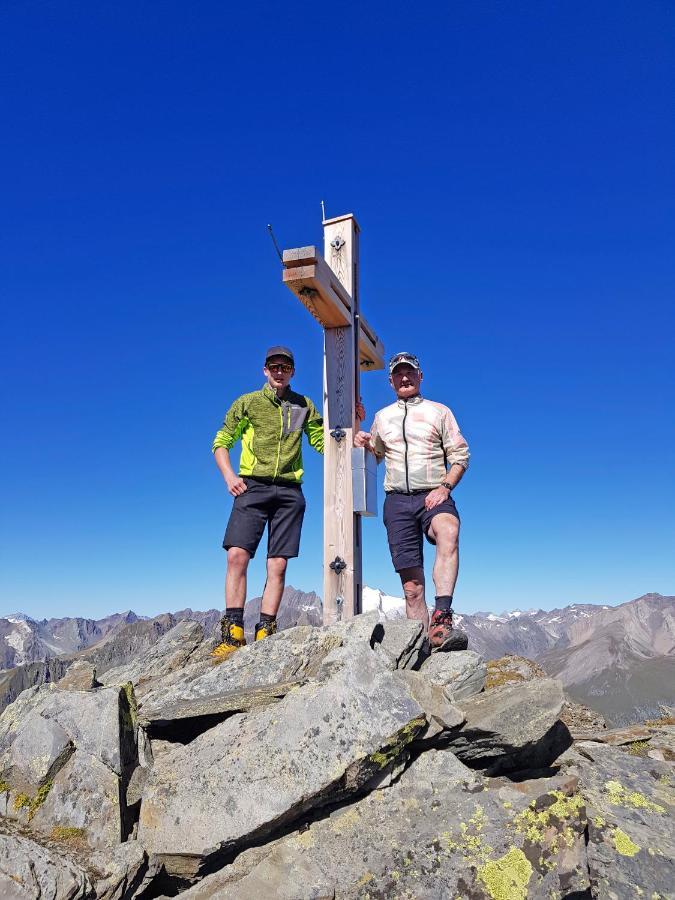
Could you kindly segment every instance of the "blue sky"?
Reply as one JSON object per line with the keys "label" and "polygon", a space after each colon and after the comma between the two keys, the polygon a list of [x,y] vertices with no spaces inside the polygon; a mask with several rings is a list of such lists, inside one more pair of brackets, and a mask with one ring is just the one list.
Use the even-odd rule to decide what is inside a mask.
{"label": "blue sky", "polygon": [[[666,0],[595,2],[301,4],[6,0],[0,7],[2,238],[0,245],[2,316],[1,612],[94,616],[131,607],[139,613],[220,606],[225,559],[220,543],[231,503],[210,454],[210,443],[232,398],[260,385],[263,347],[285,341],[297,351],[296,387],[320,401],[322,337],[316,324],[285,287],[265,226],[269,221],[286,248],[321,241],[320,199],[331,216],[354,210],[361,225],[362,306],[389,352],[410,348],[423,359],[426,396],[451,405],[472,448],[472,467],[455,496],[464,522],[457,610],[551,607],[574,602],[620,603],[648,591],[675,593],[674,365],[675,127],[675,9]],[[321,459],[306,451],[308,508],[301,556],[289,569],[289,584],[321,591]],[[380,519],[364,522],[366,583],[398,594]],[[372,373],[361,383],[369,417],[392,396],[383,374]],[[261,592],[263,556],[252,563],[249,596]]]}

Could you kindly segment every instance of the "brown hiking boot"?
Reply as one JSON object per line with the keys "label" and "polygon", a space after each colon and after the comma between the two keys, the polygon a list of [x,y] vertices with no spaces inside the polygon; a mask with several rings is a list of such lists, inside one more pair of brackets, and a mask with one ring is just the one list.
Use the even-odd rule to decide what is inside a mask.
{"label": "brown hiking boot", "polygon": [[468,645],[468,636],[463,632],[453,630],[453,615],[451,610],[437,610],[432,614],[428,635],[431,652],[462,650],[466,649]]}

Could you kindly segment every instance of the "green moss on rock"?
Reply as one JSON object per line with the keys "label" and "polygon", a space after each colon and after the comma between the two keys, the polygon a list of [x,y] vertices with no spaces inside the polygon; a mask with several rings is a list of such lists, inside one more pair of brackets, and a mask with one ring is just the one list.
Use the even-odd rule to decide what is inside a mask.
{"label": "green moss on rock", "polygon": [[412,742],[417,734],[426,724],[426,718],[422,716],[412,720],[393,737],[390,739],[388,744],[380,750],[369,755],[368,760],[373,763],[379,768],[384,768],[395,759],[399,757],[407,745]]}
{"label": "green moss on rock", "polygon": [[127,731],[134,731],[138,722],[138,706],[132,682],[127,682],[120,687],[126,699],[126,705],[122,704],[123,725]]}

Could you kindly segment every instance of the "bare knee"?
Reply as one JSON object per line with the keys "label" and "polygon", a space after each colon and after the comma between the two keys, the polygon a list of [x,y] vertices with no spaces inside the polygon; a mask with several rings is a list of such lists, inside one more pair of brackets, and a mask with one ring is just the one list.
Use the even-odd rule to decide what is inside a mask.
{"label": "bare knee", "polygon": [[430,528],[430,534],[433,538],[439,552],[452,554],[457,550],[459,541],[459,522],[454,516],[448,515],[445,521],[433,522],[433,534]]}
{"label": "bare knee", "polygon": [[251,557],[248,551],[238,547],[231,547],[227,552],[228,569],[238,572],[245,572]]}
{"label": "bare knee", "polygon": [[268,575],[280,579],[285,578],[286,569],[287,569],[288,560],[284,558],[268,558],[267,563],[267,569]]}

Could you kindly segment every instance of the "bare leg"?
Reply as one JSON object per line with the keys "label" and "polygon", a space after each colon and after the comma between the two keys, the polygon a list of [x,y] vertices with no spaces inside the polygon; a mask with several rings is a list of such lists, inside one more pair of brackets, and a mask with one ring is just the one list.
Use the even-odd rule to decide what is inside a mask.
{"label": "bare leg", "polygon": [[425,579],[423,567],[402,569],[399,573],[404,591],[406,603],[406,614],[408,618],[422,622],[426,631],[429,625],[429,615],[425,600]]}
{"label": "bare leg", "polygon": [[247,570],[251,557],[250,553],[242,548],[232,546],[227,552],[227,569],[225,587],[225,597],[226,607],[235,608],[244,608],[246,598],[247,580]]}
{"label": "bare leg", "polygon": [[267,578],[264,589],[261,606],[261,613],[269,615],[276,615],[281,601],[285,584],[285,578],[288,559],[281,557],[270,557],[267,561]]}
{"label": "bare leg", "polygon": [[452,596],[453,594],[458,574],[459,554],[458,550],[459,534],[459,521],[455,516],[445,513],[440,513],[433,517],[429,530],[429,535],[436,543],[436,556],[433,571],[433,578],[437,596]]}

